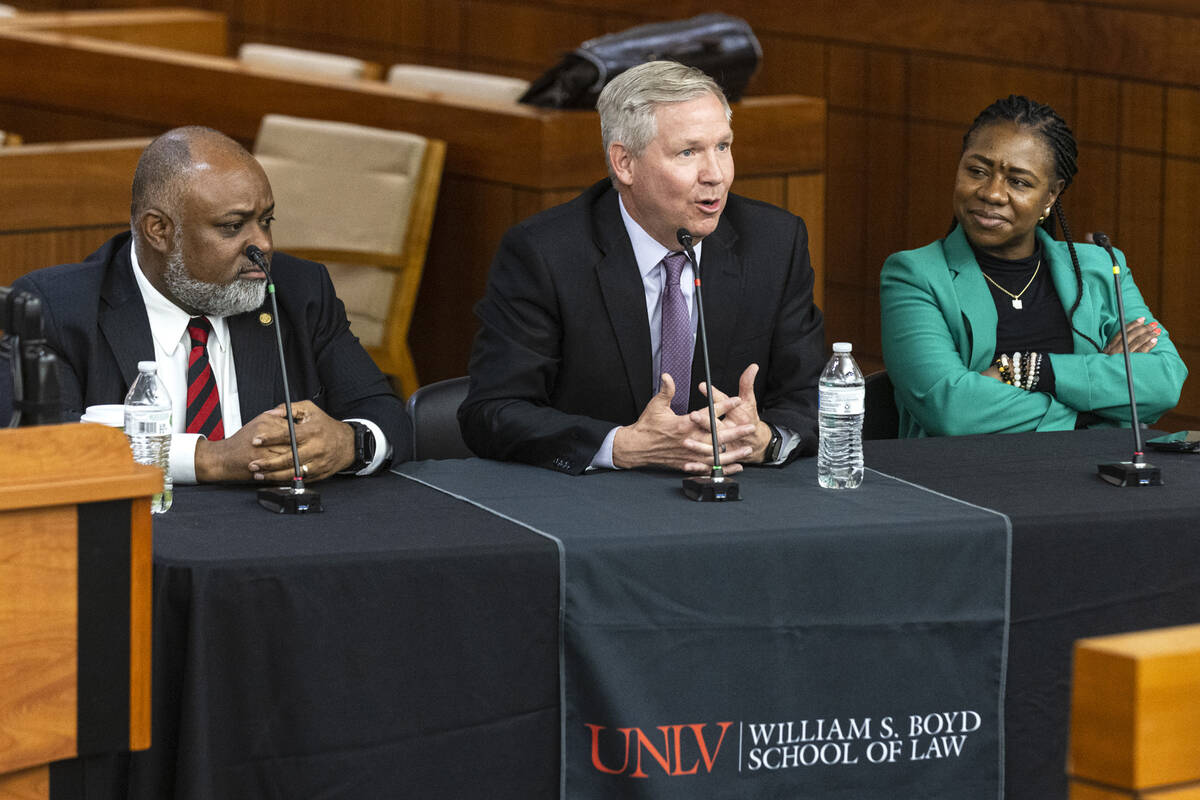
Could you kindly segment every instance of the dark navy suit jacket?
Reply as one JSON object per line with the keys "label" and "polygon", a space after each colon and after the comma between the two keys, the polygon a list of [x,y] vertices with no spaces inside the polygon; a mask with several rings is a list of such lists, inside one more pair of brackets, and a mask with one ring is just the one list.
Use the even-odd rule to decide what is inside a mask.
{"label": "dark navy suit jacket", "polygon": [[[17,279],[12,288],[31,292],[42,299],[46,339],[59,358],[64,421],[75,421],[89,405],[120,403],[137,374],[137,362],[156,358],[147,313],[133,274],[130,253],[130,233],[117,234],[82,263],[43,268]],[[335,419],[360,418],[376,422],[392,444],[396,460],[403,460],[412,452],[411,425],[401,401],[393,393],[386,379],[350,331],[345,312],[323,265],[276,253],[272,260],[292,401],[311,400]],[[283,402],[284,396],[273,324],[262,324],[259,310],[228,317],[243,422]],[[10,374],[7,363],[0,365],[0,415],[7,419],[11,410]]]}
{"label": "dark navy suit jacket", "polygon": [[[471,358],[469,393],[458,414],[466,444],[480,456],[526,462],[573,474],[583,472],[613,426],[632,424],[652,397],[655,385],[645,292],[631,244],[620,215],[617,191],[604,179],[570,202],[534,216],[507,231],[492,265],[485,295],[475,309],[481,323]],[[806,226],[801,219],[777,207],[731,194],[716,230],[704,240],[701,262],[703,298],[715,387],[736,395],[740,374],[752,362],[761,366],[754,388],[762,419],[788,428],[802,436],[794,456],[815,453],[817,384],[825,360],[822,316],[811,300],[814,277],[809,258]],[[697,336],[689,408],[702,408],[705,401],[696,387],[703,379],[703,365]]]}

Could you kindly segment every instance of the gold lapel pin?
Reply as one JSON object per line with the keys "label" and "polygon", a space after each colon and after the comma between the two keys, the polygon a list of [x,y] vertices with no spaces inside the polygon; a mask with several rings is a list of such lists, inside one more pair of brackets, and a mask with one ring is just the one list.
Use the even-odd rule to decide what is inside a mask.
{"label": "gold lapel pin", "polygon": [[263,312],[258,316],[259,321],[262,326],[268,326],[272,324],[273,319],[271,314],[267,312]]}

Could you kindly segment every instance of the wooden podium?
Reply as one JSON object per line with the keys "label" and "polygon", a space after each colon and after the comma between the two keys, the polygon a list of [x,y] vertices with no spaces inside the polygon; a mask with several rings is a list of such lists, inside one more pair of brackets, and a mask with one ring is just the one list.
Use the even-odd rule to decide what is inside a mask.
{"label": "wooden podium", "polygon": [[162,488],[159,470],[135,463],[122,431],[89,423],[0,430],[0,800],[50,797],[50,761],[150,747],[150,689],[152,557],[150,495]]}

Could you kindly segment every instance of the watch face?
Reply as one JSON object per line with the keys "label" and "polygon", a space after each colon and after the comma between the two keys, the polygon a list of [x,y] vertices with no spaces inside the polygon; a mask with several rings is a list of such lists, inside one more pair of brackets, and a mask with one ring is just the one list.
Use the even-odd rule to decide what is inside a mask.
{"label": "watch face", "polygon": [[355,431],[355,461],[351,468],[354,472],[364,468],[373,460],[375,451],[375,441],[373,433],[366,425],[356,421],[348,423]]}
{"label": "watch face", "polygon": [[764,460],[769,462],[777,460],[782,442],[782,436],[775,426],[768,423],[772,436],[764,454]]}

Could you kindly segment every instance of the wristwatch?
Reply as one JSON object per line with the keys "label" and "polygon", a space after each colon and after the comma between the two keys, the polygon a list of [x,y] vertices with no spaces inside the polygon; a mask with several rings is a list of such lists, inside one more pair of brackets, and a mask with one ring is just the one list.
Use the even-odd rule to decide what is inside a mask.
{"label": "wristwatch", "polygon": [[376,442],[374,434],[368,426],[360,422],[348,420],[347,424],[351,426],[355,435],[355,459],[345,471],[355,473],[359,472],[374,460],[376,449]]}
{"label": "wristwatch", "polygon": [[771,432],[771,438],[764,452],[763,461],[764,464],[769,464],[778,460],[783,440],[782,434],[772,423],[766,422]]}

